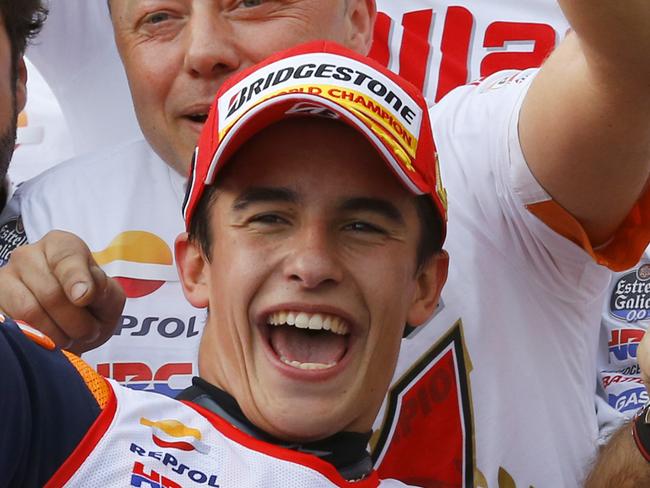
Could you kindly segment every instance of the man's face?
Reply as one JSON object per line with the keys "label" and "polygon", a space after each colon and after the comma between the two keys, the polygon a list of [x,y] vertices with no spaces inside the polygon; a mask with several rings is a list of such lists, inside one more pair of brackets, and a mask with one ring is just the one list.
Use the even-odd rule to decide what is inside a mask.
{"label": "man's face", "polygon": [[144,135],[160,157],[182,174],[186,173],[199,133],[217,89],[227,77],[281,50],[310,40],[327,39],[336,41],[365,54],[369,48],[374,8],[370,0],[113,0],[111,6],[116,42],[128,77],[135,109]]}
{"label": "man's face", "polygon": [[446,257],[438,256],[421,272],[416,272],[416,249],[421,231],[413,196],[402,187],[370,144],[353,129],[332,121],[302,119],[275,124],[248,142],[224,168],[210,215],[212,246],[209,261],[201,258],[196,246],[180,236],[176,248],[187,297],[196,306],[209,306],[209,315],[199,355],[200,376],[234,395],[248,419],[272,435],[289,440],[308,440],[326,437],[342,430],[369,431],[391,379],[405,323],[420,325],[431,315],[446,274]]}
{"label": "man's face", "polygon": [[[25,103],[25,91],[26,71],[22,59],[17,68],[19,78],[15,81],[12,70],[11,45],[5,29],[3,20],[0,16],[0,186],[2,186],[15,146],[16,130],[18,110],[23,108]],[[0,201],[0,208],[5,203]]]}

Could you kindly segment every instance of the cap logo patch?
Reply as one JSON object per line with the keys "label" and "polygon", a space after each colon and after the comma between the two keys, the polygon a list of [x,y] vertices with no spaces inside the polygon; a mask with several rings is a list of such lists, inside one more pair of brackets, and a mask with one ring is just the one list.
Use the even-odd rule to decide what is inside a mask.
{"label": "cap logo patch", "polygon": [[[281,60],[260,69],[257,73],[257,78],[251,82],[251,77],[247,77],[231,88],[220,98],[218,110],[219,118],[220,137],[223,137],[237,120],[253,107],[274,96],[286,93],[307,93],[333,100],[349,109],[365,115],[364,119],[373,124],[383,127],[384,131],[391,135],[411,158],[415,158],[422,119],[422,110],[414,99],[389,78],[368,66],[355,60],[340,55],[311,53],[286,60]],[[380,132],[370,125],[375,133]]]}

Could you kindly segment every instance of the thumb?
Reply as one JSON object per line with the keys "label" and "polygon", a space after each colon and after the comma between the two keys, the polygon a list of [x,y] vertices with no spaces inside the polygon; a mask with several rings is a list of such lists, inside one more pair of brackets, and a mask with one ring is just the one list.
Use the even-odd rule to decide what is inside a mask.
{"label": "thumb", "polygon": [[102,269],[95,265],[90,268],[97,291],[93,300],[87,306],[92,315],[100,322],[113,326],[116,324],[124,308],[126,297],[123,289],[115,279],[108,277]]}

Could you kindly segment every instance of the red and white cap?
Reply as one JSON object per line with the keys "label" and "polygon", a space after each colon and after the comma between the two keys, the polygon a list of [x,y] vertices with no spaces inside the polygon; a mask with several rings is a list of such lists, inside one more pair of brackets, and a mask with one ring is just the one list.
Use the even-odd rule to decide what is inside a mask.
{"label": "red and white cap", "polygon": [[210,111],[194,155],[182,214],[188,228],[197,204],[206,186],[214,184],[219,173],[232,155],[252,136],[275,122],[292,117],[322,117],[340,120],[356,129],[368,139],[403,185],[415,195],[429,195],[437,208],[442,225],[443,237],[446,231],[446,193],[441,183],[436,151],[425,99],[418,89],[376,62],[332,42],[317,40],[279,53],[229,79],[220,89]]}

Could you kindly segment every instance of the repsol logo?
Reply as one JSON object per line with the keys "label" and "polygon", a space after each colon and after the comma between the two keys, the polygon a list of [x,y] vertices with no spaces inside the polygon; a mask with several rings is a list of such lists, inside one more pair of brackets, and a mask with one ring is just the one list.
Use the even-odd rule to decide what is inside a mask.
{"label": "repsol logo", "polygon": [[131,452],[145,458],[156,459],[161,464],[169,469],[174,473],[184,476],[193,482],[200,485],[211,486],[215,488],[219,487],[216,474],[208,474],[199,469],[192,468],[186,464],[181,463],[176,457],[168,453],[157,451],[150,451],[139,446],[132,442],[130,449]]}
{"label": "repsol logo", "polygon": [[122,315],[119,323],[113,335],[119,336],[123,334],[136,337],[147,336],[153,331],[157,332],[161,337],[171,339],[182,337],[190,338],[199,335],[202,328],[196,324],[197,317],[193,316],[186,322],[179,318],[173,317],[166,318],[154,317],[147,317],[141,320],[134,316],[128,315]]}
{"label": "repsol logo", "polygon": [[647,319],[650,312],[650,264],[644,264],[639,268],[620,277],[613,289],[610,301],[610,313],[615,317],[628,322],[634,322]]}
{"label": "repsol logo", "polygon": [[[153,459],[157,460],[160,464],[176,474],[184,477],[195,484],[217,488],[219,487],[217,474],[210,474],[182,463],[174,456],[168,453],[156,451],[150,451],[141,447],[131,442],[130,451],[141,457]],[[136,462],[134,468],[134,474],[137,468],[137,474],[145,479],[153,480],[162,484],[162,476],[154,470],[144,472],[144,464]],[[132,486],[145,486],[143,485],[136,485],[132,484]],[[168,483],[171,480],[167,479]]]}
{"label": "repsol logo", "polygon": [[334,64],[324,63],[319,64],[311,63],[306,63],[298,66],[289,66],[272,71],[265,76],[257,79],[242,89],[230,99],[227,117],[229,118],[254,97],[269,89],[285,84],[292,80],[309,80],[313,82],[317,80],[326,80],[330,79],[350,84],[365,89],[376,96],[394,109],[407,125],[411,126],[415,120],[416,112],[391,89],[384,83],[376,79],[371,75],[358,69],[347,66],[338,66]]}

